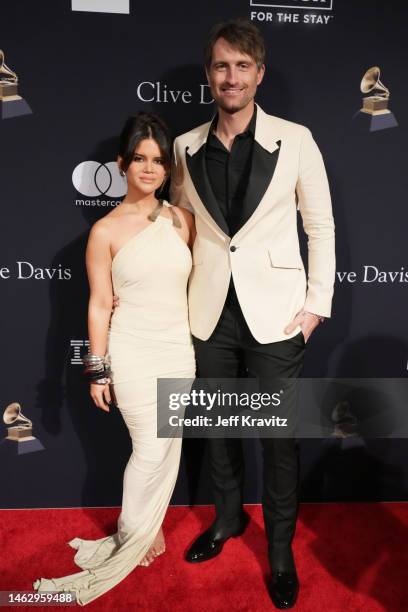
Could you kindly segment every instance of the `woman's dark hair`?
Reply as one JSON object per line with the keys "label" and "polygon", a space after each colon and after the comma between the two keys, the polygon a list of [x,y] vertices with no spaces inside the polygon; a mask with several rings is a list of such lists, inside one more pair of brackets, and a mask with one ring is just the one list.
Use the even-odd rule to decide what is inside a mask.
{"label": "woman's dark hair", "polygon": [[134,115],[129,117],[126,121],[119,138],[119,150],[118,152],[122,159],[121,166],[122,171],[126,172],[133,159],[135,150],[141,141],[147,139],[151,139],[155,140],[161,152],[166,173],[169,174],[171,163],[171,138],[167,126],[159,117],[152,113],[143,112],[139,112]]}
{"label": "woman's dark hair", "polygon": [[210,31],[204,51],[204,59],[206,68],[209,69],[211,65],[213,48],[219,38],[225,39],[232,47],[254,59],[259,70],[264,63],[265,59],[265,43],[262,34],[255,24],[244,18],[235,18],[228,21],[216,24]]}

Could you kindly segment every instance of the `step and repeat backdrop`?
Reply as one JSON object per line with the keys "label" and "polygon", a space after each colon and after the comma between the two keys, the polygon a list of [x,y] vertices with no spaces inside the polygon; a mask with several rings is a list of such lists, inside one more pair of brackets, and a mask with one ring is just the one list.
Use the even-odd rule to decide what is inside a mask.
{"label": "step and repeat backdrop", "polygon": [[[121,504],[122,473],[130,453],[130,439],[117,409],[106,414],[92,405],[82,373],[81,358],[87,350],[86,316],[88,295],[84,256],[90,226],[120,202],[126,187],[116,168],[117,138],[126,117],[138,110],[154,111],[163,117],[175,136],[213,117],[214,108],[202,65],[202,50],[208,30],[216,22],[240,15],[258,24],[268,46],[266,75],[256,99],[266,112],[309,126],[324,156],[331,187],[337,235],[337,274],[332,318],[321,325],[308,344],[304,376],[344,378],[403,378],[407,376],[407,319],[408,263],[406,239],[408,224],[407,120],[408,80],[406,74],[408,8],[395,0],[291,0],[157,1],[146,3],[129,0],[64,0],[45,3],[29,0],[4,0],[0,12],[0,178],[1,218],[0,265],[2,358],[0,392],[1,432],[0,455],[1,506],[5,508],[34,507],[106,506]],[[300,440],[302,501],[406,499],[408,489],[407,440],[393,436],[353,440]],[[182,464],[172,503],[211,503],[211,497],[204,440],[184,440]],[[257,443],[245,440],[247,472],[246,502],[259,502],[261,494],[261,459]],[[5,439],[12,425],[24,424],[28,430],[32,421],[32,440],[21,442]]]}

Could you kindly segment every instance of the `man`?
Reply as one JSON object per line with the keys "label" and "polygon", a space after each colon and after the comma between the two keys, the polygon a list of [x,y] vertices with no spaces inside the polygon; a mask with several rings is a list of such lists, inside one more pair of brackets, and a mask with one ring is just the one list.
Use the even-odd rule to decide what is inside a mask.
{"label": "man", "polygon": [[[254,378],[297,378],[301,369],[305,343],[323,318],[330,316],[335,271],[334,230],[329,189],[321,155],[308,128],[266,114],[253,100],[264,75],[264,42],[258,29],[250,22],[237,19],[213,27],[208,40],[205,58],[206,75],[218,110],[214,120],[177,137],[174,144],[175,166],[172,178],[172,203],[195,211],[197,235],[193,251],[193,269],[189,286],[189,313],[196,354],[198,375],[202,377],[233,378],[244,368]],[[293,437],[262,439],[264,471],[263,510],[272,574],[270,597],[277,608],[291,608],[296,600],[299,586],[291,545],[296,525],[298,476],[296,443]],[[216,514],[215,522],[193,543],[185,558],[191,563],[202,562],[220,553],[226,540],[243,533],[248,521],[242,498],[243,464],[241,439],[208,439]],[[308,237],[308,272],[307,281],[299,249],[297,226],[297,205]]]}

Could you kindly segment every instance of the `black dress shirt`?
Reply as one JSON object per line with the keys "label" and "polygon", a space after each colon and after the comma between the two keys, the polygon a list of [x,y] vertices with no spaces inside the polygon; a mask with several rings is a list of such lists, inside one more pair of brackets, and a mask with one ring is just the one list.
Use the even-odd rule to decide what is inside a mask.
{"label": "black dress shirt", "polygon": [[230,151],[226,148],[213,132],[217,128],[218,114],[214,119],[210,127],[209,134],[207,139],[205,155],[207,172],[210,184],[218,204],[232,235],[240,228],[239,221],[242,202],[246,192],[251,167],[253,146],[256,122],[256,106],[253,115],[247,129],[235,137]]}
{"label": "black dress shirt", "polygon": [[[240,228],[242,224],[240,220],[243,199],[247,188],[252,162],[252,154],[255,132],[257,110],[255,106],[253,115],[247,129],[235,137],[230,151],[225,147],[213,132],[217,125],[218,113],[215,117],[210,127],[206,145],[205,158],[208,178],[216,200],[229,228],[230,236],[234,235]],[[234,286],[232,276],[231,278],[226,302],[226,306],[230,308],[237,314],[241,312]]]}

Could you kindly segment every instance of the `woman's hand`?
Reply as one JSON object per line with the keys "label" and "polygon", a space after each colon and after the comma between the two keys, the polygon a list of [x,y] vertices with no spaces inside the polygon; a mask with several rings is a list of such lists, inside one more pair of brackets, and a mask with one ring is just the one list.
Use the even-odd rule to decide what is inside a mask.
{"label": "woman's hand", "polygon": [[111,396],[110,391],[109,384],[101,385],[103,384],[90,383],[90,394],[96,406],[107,412],[110,412],[109,404],[111,401]]}
{"label": "woman's hand", "polygon": [[113,313],[118,306],[119,306],[120,302],[119,296],[113,295],[112,302],[112,311]]}

